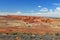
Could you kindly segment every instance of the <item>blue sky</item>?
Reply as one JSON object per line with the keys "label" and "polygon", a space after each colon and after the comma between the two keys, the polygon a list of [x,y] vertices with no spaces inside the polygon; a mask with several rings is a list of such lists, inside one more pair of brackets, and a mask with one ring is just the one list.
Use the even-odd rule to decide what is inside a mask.
{"label": "blue sky", "polygon": [[[59,15],[60,11],[59,13],[60,9],[60,0],[0,0],[0,14],[4,15],[2,14],[6,15],[4,14],[16,14],[20,15],[19,14],[27,15],[31,15],[44,16],[48,16],[46,15],[50,16],[53,16],[53,14],[55,18],[56,17],[60,17],[60,13]],[[59,16],[57,16],[57,15],[58,15]]]}

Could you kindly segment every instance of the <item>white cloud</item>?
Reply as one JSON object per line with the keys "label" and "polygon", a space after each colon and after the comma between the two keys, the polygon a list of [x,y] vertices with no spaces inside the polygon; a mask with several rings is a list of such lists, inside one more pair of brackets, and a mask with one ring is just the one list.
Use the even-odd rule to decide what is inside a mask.
{"label": "white cloud", "polygon": [[39,6],[36,6],[40,8],[41,8],[40,4]]}
{"label": "white cloud", "polygon": [[0,15],[21,15],[23,13],[21,12],[17,12],[13,13],[7,12],[0,12]]}
{"label": "white cloud", "polygon": [[43,8],[39,11],[44,12],[48,11],[48,9],[47,8]]}
{"label": "white cloud", "polygon": [[[56,9],[55,10],[46,8],[42,8],[40,11],[40,12],[34,13],[32,14],[36,16],[40,16],[51,17],[60,17],[60,7],[56,7]],[[41,12],[42,10],[44,12]],[[47,12],[45,12],[46,10]],[[50,11],[48,11],[48,10],[49,10]]]}
{"label": "white cloud", "polygon": [[[37,12],[25,13],[19,11],[14,13],[4,12],[0,12],[0,15],[21,15],[34,16],[39,16],[52,17],[60,17],[60,7],[56,7],[54,11],[52,10],[54,9],[42,8],[40,11],[40,12]],[[42,10],[44,12],[41,12]],[[45,11],[46,11],[46,12],[45,13]]]}
{"label": "white cloud", "polygon": [[60,11],[60,7],[57,7],[56,10]]}
{"label": "white cloud", "polygon": [[53,3],[53,5],[60,6],[60,4],[58,3]]}

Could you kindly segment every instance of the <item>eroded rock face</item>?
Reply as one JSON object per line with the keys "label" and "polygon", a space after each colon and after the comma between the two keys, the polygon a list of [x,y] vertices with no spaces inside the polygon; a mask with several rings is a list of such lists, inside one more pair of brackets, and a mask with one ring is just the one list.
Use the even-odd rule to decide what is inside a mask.
{"label": "eroded rock face", "polygon": [[[35,32],[36,33],[37,32],[37,33],[40,33],[41,31],[43,34],[44,32],[51,32],[57,30],[57,31],[60,30],[58,28],[60,28],[60,19],[53,19],[54,18],[34,17],[34,16],[15,16],[13,15],[13,16],[10,15],[10,16],[0,16],[0,27],[15,27],[16,28],[18,27],[18,28],[24,28],[24,29],[18,29],[18,31],[20,30],[21,31],[22,30],[22,32],[28,32],[29,31],[29,32]],[[16,29],[13,29],[13,31],[17,31]],[[8,30],[11,30],[8,28]],[[7,29],[7,28],[6,29]],[[57,29],[56,29],[57,28]],[[57,29],[58,29],[58,30]],[[33,30],[33,31],[32,31]],[[42,32],[43,31],[43,32]]]}
{"label": "eroded rock face", "polygon": [[[33,17],[29,16],[1,16],[0,19],[0,26],[4,26],[2,27],[7,26],[5,27],[13,26],[11,27],[15,26],[13,27],[18,26],[24,26],[31,25],[36,24],[38,26],[39,23],[40,25],[42,22],[45,23],[51,22],[51,20],[49,19],[36,17],[31,16]],[[32,24],[32,23],[33,23],[34,24]]]}
{"label": "eroded rock face", "polygon": [[13,19],[22,20],[26,22],[33,23],[45,22],[50,22],[54,21],[50,18],[39,17],[33,16],[16,16],[12,15],[14,16],[6,16],[6,18]]}

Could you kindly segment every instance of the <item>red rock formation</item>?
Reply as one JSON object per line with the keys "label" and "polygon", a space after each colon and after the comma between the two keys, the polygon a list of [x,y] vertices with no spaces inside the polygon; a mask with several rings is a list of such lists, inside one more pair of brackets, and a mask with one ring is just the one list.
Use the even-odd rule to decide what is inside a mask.
{"label": "red rock formation", "polygon": [[50,18],[39,17],[33,16],[19,16],[11,15],[7,15],[9,16],[4,16],[5,18],[10,19],[22,20],[26,22],[32,23],[39,22],[52,22],[52,19]]}
{"label": "red rock formation", "polygon": [[[13,15],[10,15],[6,16],[0,16],[0,19],[7,19],[5,20],[12,19],[17,20],[21,20],[28,23],[42,23],[40,22],[45,23],[50,23],[54,21],[54,20],[57,21],[55,19],[49,18],[40,17],[32,16],[19,16]],[[15,27],[11,28],[12,27],[4,28],[0,28],[0,32],[18,32],[16,31],[21,32],[27,32],[38,33],[42,33],[49,32],[53,32],[53,31],[50,27],[49,25],[46,29],[46,26],[45,29],[43,25],[40,26],[37,26],[40,28],[30,28],[32,29],[26,28],[19,28]],[[34,27],[33,25],[32,27]],[[48,27],[49,27],[49,28],[48,29]]]}

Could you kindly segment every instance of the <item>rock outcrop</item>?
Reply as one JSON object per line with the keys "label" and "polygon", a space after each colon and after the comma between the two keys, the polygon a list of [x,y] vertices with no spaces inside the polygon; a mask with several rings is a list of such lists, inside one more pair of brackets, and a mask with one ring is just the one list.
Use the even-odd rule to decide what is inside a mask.
{"label": "rock outcrop", "polygon": [[31,16],[19,16],[13,15],[10,15],[6,16],[0,16],[0,32],[26,32],[39,33],[43,33],[50,32],[48,33],[59,32],[60,30],[60,19],[50,18],[41,17]]}

